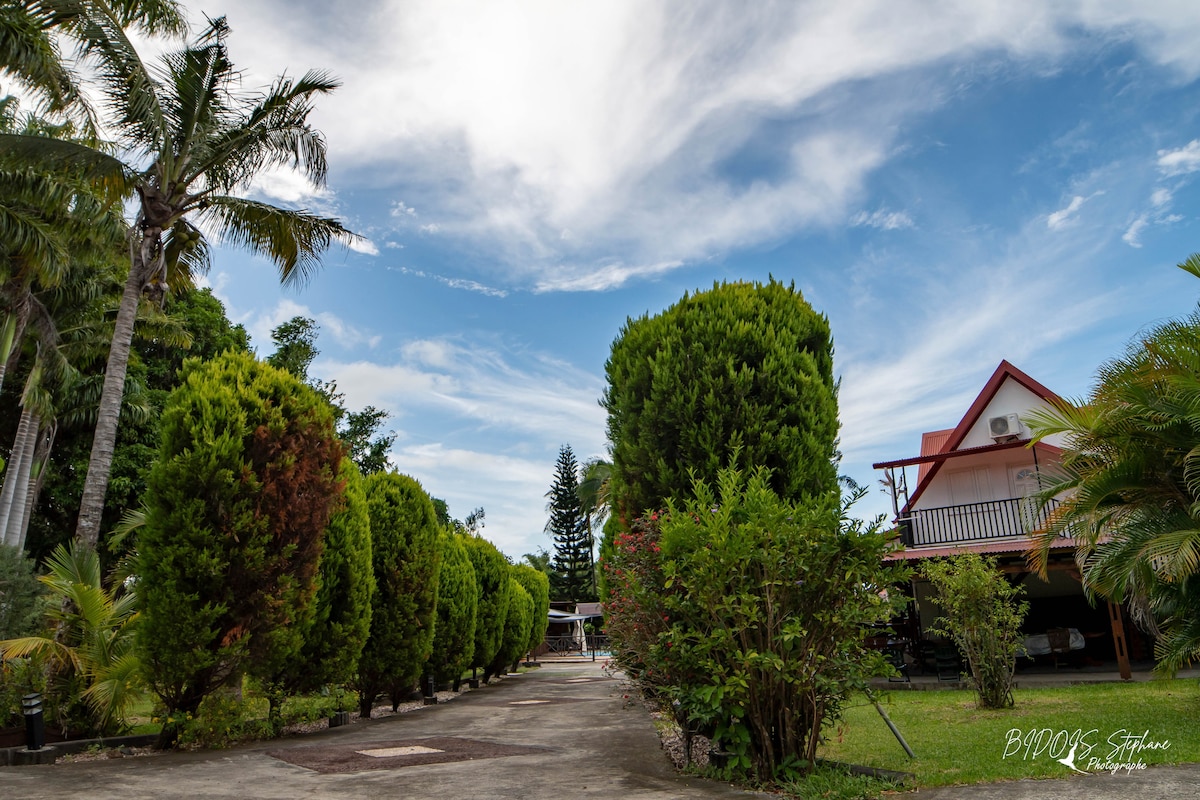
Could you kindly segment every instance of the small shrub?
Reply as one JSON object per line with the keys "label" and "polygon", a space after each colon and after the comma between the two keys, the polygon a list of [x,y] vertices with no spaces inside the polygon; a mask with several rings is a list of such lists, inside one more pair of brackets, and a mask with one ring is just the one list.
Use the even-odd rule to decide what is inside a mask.
{"label": "small shrub", "polygon": [[1013,688],[1016,655],[1022,642],[1020,628],[1029,604],[1018,600],[1023,590],[1010,585],[997,568],[995,559],[972,553],[963,553],[944,560],[929,561],[923,568],[926,576],[938,592],[937,602],[944,612],[932,632],[949,637],[967,658],[978,704],[986,708],[1008,708],[1014,705]]}
{"label": "small shrub", "polygon": [[748,477],[733,469],[720,471],[717,490],[697,480],[694,499],[674,504],[650,527],[617,537],[610,575],[609,632],[615,641],[614,659],[652,689],[676,700],[693,730],[713,735],[731,755],[729,772],[767,782],[811,769],[822,730],[840,716],[847,694],[886,669],[880,655],[864,648],[866,625],[887,620],[894,609],[884,590],[904,577],[902,569],[883,565],[887,542],[877,526],[850,519],[835,495],[789,504],[771,489],[767,470],[757,469]]}
{"label": "small shrub", "polygon": [[43,590],[36,576],[33,561],[25,557],[21,550],[9,545],[0,545],[0,640],[22,636],[35,631],[41,616]]}
{"label": "small shrub", "polygon": [[222,691],[208,695],[200,704],[196,714],[176,711],[164,716],[161,720],[165,728],[172,727],[178,731],[177,746],[184,748],[211,749],[225,749],[240,742],[268,738],[274,733],[268,720],[255,714],[252,704],[228,691]]}

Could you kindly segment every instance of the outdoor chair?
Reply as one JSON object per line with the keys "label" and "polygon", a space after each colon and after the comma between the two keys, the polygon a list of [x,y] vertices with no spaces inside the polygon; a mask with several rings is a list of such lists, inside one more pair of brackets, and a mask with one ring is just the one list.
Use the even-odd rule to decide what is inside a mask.
{"label": "outdoor chair", "polygon": [[1047,630],[1047,637],[1050,654],[1053,659],[1056,670],[1059,666],[1060,656],[1065,656],[1070,654],[1070,631],[1066,628],[1052,628]]}
{"label": "outdoor chair", "polygon": [[949,644],[940,644],[935,647],[935,659],[938,681],[949,680],[959,680],[961,676],[961,658],[956,648]]}

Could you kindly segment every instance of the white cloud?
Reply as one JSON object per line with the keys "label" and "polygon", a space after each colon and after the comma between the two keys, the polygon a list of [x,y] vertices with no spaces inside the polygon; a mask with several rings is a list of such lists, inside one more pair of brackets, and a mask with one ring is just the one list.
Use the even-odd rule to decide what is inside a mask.
{"label": "white cloud", "polygon": [[1131,222],[1122,236],[1122,240],[1131,247],[1138,248],[1142,246],[1140,238],[1149,223],[1148,217],[1144,214],[1138,216]]}
{"label": "white cloud", "polygon": [[549,454],[536,458],[462,448],[452,448],[437,444],[419,444],[392,449],[392,458],[399,470],[416,478],[427,492],[446,501],[453,517],[462,519],[476,507],[485,508],[484,535],[514,560],[539,548],[548,548],[549,543],[538,522],[545,505],[545,493],[554,475],[554,456]]}
{"label": "white cloud", "polygon": [[885,209],[880,209],[870,214],[864,211],[859,212],[851,218],[850,224],[855,227],[865,226],[887,231],[910,228],[914,227],[914,222],[906,212],[892,212]]}
{"label": "white cloud", "polygon": [[[1063,383],[1062,370],[1041,375],[1035,365],[1040,359],[1061,365],[1062,360],[1046,355],[1126,306],[1121,290],[1079,292],[1111,249],[1111,241],[1077,227],[1052,232],[1036,217],[1004,239],[978,248],[967,241],[946,240],[952,249],[942,252],[937,262],[925,264],[922,274],[897,277],[919,302],[903,302],[905,312],[886,328],[887,334],[838,340],[836,365],[840,375],[839,410],[842,427],[843,470],[858,480],[872,483],[882,475],[869,467],[872,462],[918,455],[921,433],[955,426],[1002,358],[1011,361],[1054,390],[1069,393],[1072,387]],[[835,330],[870,329],[897,307],[897,297],[883,291],[863,308],[851,307],[830,316]],[[873,491],[858,513],[891,513],[882,495]],[[975,267],[966,271],[957,267],[968,262]],[[909,470],[910,488],[916,471]],[[1091,364],[1080,370],[1090,374]]]}
{"label": "white cloud", "polygon": [[1086,201],[1084,197],[1077,195],[1072,198],[1068,206],[1052,213],[1047,216],[1047,227],[1053,230],[1059,229],[1065,226],[1073,214],[1079,210]]}
{"label": "white cloud", "polygon": [[1150,200],[1152,205],[1156,207],[1162,207],[1170,204],[1173,198],[1173,192],[1166,188],[1157,188],[1152,194]]}
{"label": "white cloud", "polygon": [[405,267],[392,267],[391,269],[407,275],[436,281],[452,288],[461,289],[489,296],[503,298],[509,294],[506,290],[488,286],[473,280],[454,278],[412,269]]}
{"label": "white cloud", "polygon": [[1185,146],[1174,150],[1159,150],[1157,162],[1160,171],[1168,177],[1189,174],[1200,170],[1200,140],[1193,140]]}
{"label": "white cloud", "polygon": [[270,311],[237,315],[236,309],[229,308],[230,318],[243,324],[249,333],[259,355],[264,357],[274,351],[270,332],[283,323],[298,316],[315,320],[320,328],[320,336],[330,336],[340,347],[351,348],[362,346],[373,348],[380,342],[380,336],[369,334],[351,325],[336,315],[328,312],[315,312],[309,307],[284,297]]}
{"label": "white cloud", "polygon": [[595,450],[603,440],[604,411],[596,404],[604,388],[600,378],[543,355],[525,353],[485,342],[466,343],[449,339],[413,340],[402,348],[399,360],[391,364],[366,361],[343,362],[332,359],[320,360],[322,374],[335,375],[351,406],[375,405],[403,412],[416,408],[434,409],[479,427],[521,431],[588,444]]}
{"label": "white cloud", "polygon": [[[300,15],[278,0],[261,0],[235,13],[234,56],[269,78],[280,63],[329,66],[346,84],[319,104],[317,118],[338,164],[370,172],[374,180],[403,183],[406,202],[438,218],[437,228],[477,240],[530,286],[553,286],[561,263],[591,267],[598,277],[575,276],[566,286],[607,288],[614,251],[629,263],[678,265],[845,219],[846,208],[862,200],[867,179],[900,148],[910,121],[939,106],[958,90],[950,66],[988,59],[1012,71],[1052,71],[1077,51],[1105,41],[1130,41],[1150,59],[1189,79],[1200,72],[1200,12],[1173,2],[1127,4],[1116,0],[1057,5],[1030,0],[985,0],[964,4],[909,5],[882,0],[818,5],[775,4],[747,10],[726,4],[561,3],[550,0],[481,4],[468,0],[374,0],[348,15],[313,3]],[[768,121],[794,120],[770,180],[732,174],[724,167],[741,153],[761,148]],[[1161,155],[1164,170],[1195,170],[1195,143]]]}
{"label": "white cloud", "polygon": [[640,265],[610,264],[598,269],[561,267],[560,274],[543,279],[536,284],[534,291],[538,293],[585,291],[602,291],[619,288],[634,278],[641,278],[664,274],[682,265],[681,261],[671,261],[656,264]]}
{"label": "white cloud", "polygon": [[[437,206],[438,227],[483,240],[532,285],[553,285],[561,263],[601,266],[617,247],[628,263],[681,264],[814,225],[839,223],[846,206],[861,198],[865,179],[896,150],[906,121],[937,106],[955,89],[924,77],[953,63],[997,57],[1014,70],[1049,70],[1085,36],[1130,39],[1150,57],[1188,75],[1200,71],[1200,56],[1189,43],[1200,37],[1200,16],[1163,4],[1126,5],[1111,0],[1058,8],[1032,0],[925,6],[879,1],[817,6],[769,5],[751,13],[726,5],[681,6],[616,0],[597,6],[546,1],[485,5],[466,0],[375,0],[342,17],[315,5],[302,14],[283,14],[278,0],[265,0],[237,13],[234,42],[255,42],[234,53],[260,65],[320,64],[341,75],[345,86],[318,104],[318,118],[337,162],[407,179],[406,201],[391,211],[408,217],[414,206]],[[774,179],[744,183],[721,168],[728,158],[760,144],[763,120],[796,119],[791,136],[798,148],[781,154]],[[857,221],[890,229],[911,225],[911,218],[870,214]],[[275,34],[282,17],[288,37]]]}
{"label": "white cloud", "polygon": [[372,256],[377,256],[381,253],[376,245],[369,239],[364,236],[359,236],[361,237],[349,240],[348,247],[352,250],[359,253]]}
{"label": "white cloud", "polygon": [[401,218],[406,216],[411,217],[417,216],[416,210],[406,205],[403,201],[397,200],[392,205],[389,214],[393,217]]}
{"label": "white cloud", "polygon": [[319,187],[313,184],[304,176],[298,172],[288,169],[279,168],[271,170],[263,171],[256,174],[251,183],[251,191],[258,192],[274,200],[294,206],[320,204],[324,205],[332,199],[333,193],[326,187]]}
{"label": "white cloud", "polygon": [[[390,456],[399,470],[418,478],[427,491],[446,500],[459,519],[480,504],[486,509],[488,530],[484,534],[514,558],[543,545],[540,520],[559,445],[569,441],[580,459],[604,453],[605,414],[597,402],[603,391],[602,379],[554,358],[493,342],[442,338],[406,341],[393,361],[319,359],[313,370],[318,374],[335,376],[350,408],[372,405],[390,410],[401,427],[410,419],[414,427],[403,430]],[[436,439],[418,431],[436,430]]]}

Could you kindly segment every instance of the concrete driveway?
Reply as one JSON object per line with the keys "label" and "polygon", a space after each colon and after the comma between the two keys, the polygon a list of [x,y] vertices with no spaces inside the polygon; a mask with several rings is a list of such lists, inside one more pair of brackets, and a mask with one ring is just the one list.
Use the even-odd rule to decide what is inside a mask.
{"label": "concrete driveway", "polygon": [[162,754],[150,757],[10,768],[0,771],[0,797],[28,799],[139,800],[143,798],[202,798],[206,800],[254,798],[402,798],[406,800],[616,798],[623,800],[673,800],[677,798],[744,798],[756,796],[719,783],[678,776],[661,750],[655,730],[642,705],[625,699],[619,684],[603,675],[597,663],[551,663],[536,671],[503,679],[445,704],[302,737],[215,752]]}
{"label": "concrete driveway", "polygon": [[[24,800],[186,798],[208,800],[254,798],[404,798],[408,800],[452,800],[613,798],[617,800],[658,800],[767,797],[717,783],[677,775],[660,747],[652,722],[641,705],[625,698],[620,684],[604,676],[597,663],[584,661],[548,664],[535,672],[510,677],[441,705],[306,736],[220,751],[0,769],[0,797]],[[1043,800],[1167,800],[1200,797],[1200,765],[1151,769],[1131,774],[1078,776],[1068,780],[1030,781],[924,790],[904,796],[919,800],[1015,800],[1022,797]]]}

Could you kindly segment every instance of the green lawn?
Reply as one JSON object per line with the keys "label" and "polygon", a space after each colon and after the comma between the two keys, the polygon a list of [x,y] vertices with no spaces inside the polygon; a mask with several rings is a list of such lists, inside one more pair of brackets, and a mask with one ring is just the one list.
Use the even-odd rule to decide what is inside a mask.
{"label": "green lawn", "polygon": [[[883,706],[918,757],[910,761],[872,705],[859,696],[840,726],[829,733],[829,741],[821,748],[820,757],[843,762],[915,773],[920,787],[1031,778],[1062,778],[1076,774],[1055,759],[1066,757],[1070,747],[1053,746],[1054,754],[1027,752],[1014,741],[1009,731],[1018,730],[1022,739],[1031,732],[1049,730],[1043,742],[1062,731],[1058,744],[1077,731],[1083,733],[1084,746],[1077,749],[1075,765],[1087,771],[1090,758],[1108,760],[1113,749],[1108,740],[1119,742],[1123,730],[1137,735],[1149,731],[1148,740],[1170,743],[1166,749],[1119,753],[1115,761],[1143,761],[1147,766],[1200,761],[1200,681],[1183,679],[1123,684],[1096,684],[1058,688],[1017,690],[1015,709],[999,711],[977,709],[970,691],[896,691],[882,695]],[[1090,754],[1084,755],[1087,743],[1095,746]]]}

